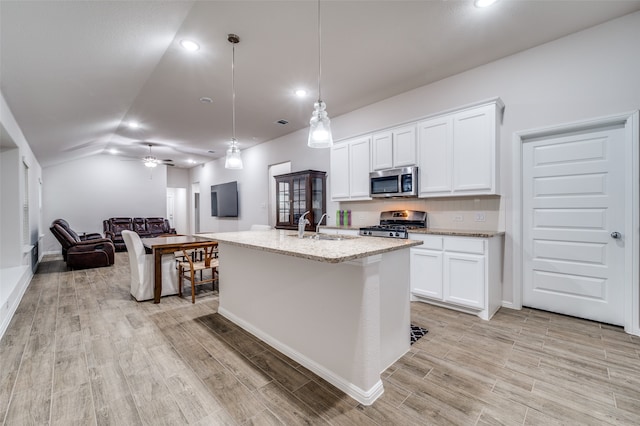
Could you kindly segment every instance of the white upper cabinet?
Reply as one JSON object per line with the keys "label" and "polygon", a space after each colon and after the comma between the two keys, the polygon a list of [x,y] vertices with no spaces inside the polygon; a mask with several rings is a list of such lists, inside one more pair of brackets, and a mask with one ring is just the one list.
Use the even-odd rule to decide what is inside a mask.
{"label": "white upper cabinet", "polygon": [[452,186],[452,178],[451,171],[453,166],[452,161],[453,117],[449,116],[445,116],[423,121],[418,124],[419,139],[418,162],[419,183],[418,188],[420,196],[434,194],[446,194],[451,192]]}
{"label": "white upper cabinet", "polygon": [[370,200],[369,191],[370,149],[371,140],[370,136],[366,136],[356,138],[334,145],[331,149],[331,172],[330,176],[331,188],[331,199],[335,201],[358,200]]}
{"label": "white upper cabinet", "polygon": [[391,130],[373,134],[372,141],[372,170],[378,170],[385,169],[393,167],[393,139]]}
{"label": "white upper cabinet", "polygon": [[499,194],[498,129],[499,114],[503,106],[502,102],[498,99],[491,102],[418,122],[418,164],[420,177],[419,184],[419,193],[420,197]]}
{"label": "white upper cabinet", "polygon": [[348,200],[350,195],[349,186],[349,145],[346,143],[342,144],[337,144],[331,147],[330,174],[331,200]]}
{"label": "white upper cabinet", "polygon": [[372,170],[379,170],[396,167],[414,166],[416,163],[416,130],[415,123],[411,125],[405,126],[381,132],[374,134],[372,138]]}

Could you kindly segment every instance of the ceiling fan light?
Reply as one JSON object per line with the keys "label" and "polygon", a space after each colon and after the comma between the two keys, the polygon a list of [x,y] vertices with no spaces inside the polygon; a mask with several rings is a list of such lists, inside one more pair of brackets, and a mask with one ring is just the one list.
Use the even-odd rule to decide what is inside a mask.
{"label": "ceiling fan light", "polygon": [[333,140],[330,125],[330,120],[326,111],[326,104],[320,100],[314,104],[314,110],[310,122],[310,128],[308,140],[308,146],[312,148],[330,148],[333,144]]}
{"label": "ceiling fan light", "polygon": [[225,169],[234,169],[236,170],[243,169],[243,163],[240,150],[237,144],[237,141],[233,140],[230,145],[226,152],[225,165]]}
{"label": "ceiling fan light", "polygon": [[149,168],[154,168],[157,166],[157,162],[153,159],[144,159],[144,165]]}

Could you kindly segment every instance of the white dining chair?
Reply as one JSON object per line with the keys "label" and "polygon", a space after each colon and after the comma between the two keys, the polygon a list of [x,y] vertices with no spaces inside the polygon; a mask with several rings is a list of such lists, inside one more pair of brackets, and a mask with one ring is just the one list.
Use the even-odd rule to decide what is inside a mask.
{"label": "white dining chair", "polygon": [[[131,276],[130,293],[137,301],[152,300],[154,295],[154,283],[155,275],[153,254],[146,254],[144,246],[138,234],[127,230],[122,230],[122,236],[128,252]],[[178,294],[177,272],[175,266],[175,261],[173,256],[163,256],[161,264],[162,272],[162,296],[173,295]]]}

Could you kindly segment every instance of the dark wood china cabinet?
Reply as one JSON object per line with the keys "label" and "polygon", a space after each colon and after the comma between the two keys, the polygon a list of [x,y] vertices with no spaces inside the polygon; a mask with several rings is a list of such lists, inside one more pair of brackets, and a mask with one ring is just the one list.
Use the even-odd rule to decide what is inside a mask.
{"label": "dark wood china cabinet", "polygon": [[305,227],[309,231],[315,231],[318,221],[326,210],[326,172],[310,170],[301,171],[274,176],[276,183],[276,228],[296,230],[299,217],[309,210],[306,217],[311,223]]}

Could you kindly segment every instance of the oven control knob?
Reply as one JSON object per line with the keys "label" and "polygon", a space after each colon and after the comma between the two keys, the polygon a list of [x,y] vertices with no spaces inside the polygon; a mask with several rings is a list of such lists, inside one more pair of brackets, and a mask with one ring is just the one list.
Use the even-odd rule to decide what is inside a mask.
{"label": "oven control knob", "polygon": [[391,237],[393,237],[393,232],[390,232],[389,235]]}
{"label": "oven control knob", "polygon": [[399,237],[399,233],[397,231],[395,234],[396,237]]}

